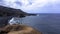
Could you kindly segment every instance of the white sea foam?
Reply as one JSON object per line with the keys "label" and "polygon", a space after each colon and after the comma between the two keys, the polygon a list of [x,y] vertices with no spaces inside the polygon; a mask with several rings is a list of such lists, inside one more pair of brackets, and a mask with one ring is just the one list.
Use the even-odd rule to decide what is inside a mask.
{"label": "white sea foam", "polygon": [[14,17],[15,18],[12,18],[9,22],[10,25],[15,24],[21,24],[22,22],[22,18],[18,18]]}

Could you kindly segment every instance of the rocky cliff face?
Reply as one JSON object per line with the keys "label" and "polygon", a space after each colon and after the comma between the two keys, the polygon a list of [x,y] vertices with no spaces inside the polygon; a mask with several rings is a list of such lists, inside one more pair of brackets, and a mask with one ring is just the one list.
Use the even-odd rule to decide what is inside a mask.
{"label": "rocky cliff face", "polygon": [[42,33],[33,28],[29,26],[25,25],[13,24],[15,25],[8,25],[1,30],[0,34],[42,34]]}
{"label": "rocky cliff face", "polygon": [[35,14],[31,14],[21,11],[23,10],[17,9],[10,8],[8,7],[0,6],[0,25],[1,23],[0,27],[7,25],[9,20],[13,17],[20,17],[21,18],[27,16],[33,15]]}
{"label": "rocky cliff face", "polygon": [[19,18],[24,17],[26,16],[24,15],[28,14],[19,9],[15,9],[7,7],[1,6],[0,7],[0,27],[2,27],[8,24],[8,21],[13,17],[21,17]]}

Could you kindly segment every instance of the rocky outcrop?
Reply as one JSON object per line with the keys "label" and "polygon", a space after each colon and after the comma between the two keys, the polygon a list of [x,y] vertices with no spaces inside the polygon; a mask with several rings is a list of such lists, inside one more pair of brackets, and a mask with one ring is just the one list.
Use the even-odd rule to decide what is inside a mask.
{"label": "rocky outcrop", "polygon": [[13,25],[8,25],[1,30],[0,34],[42,34],[42,33],[33,28],[29,26],[23,25],[15,24]]}
{"label": "rocky outcrop", "polygon": [[0,27],[6,26],[7,25],[9,20],[13,17],[21,17],[19,18],[24,17],[26,16],[24,15],[28,14],[19,9],[15,9],[7,7],[1,6],[0,7]]}
{"label": "rocky outcrop", "polygon": [[[33,15],[25,12],[24,12],[20,9],[15,9],[7,7],[1,6],[0,7],[0,25],[1,23],[0,27],[7,25],[9,20],[13,17],[18,17],[22,18],[23,17]],[[2,18],[2,19],[1,20],[1,18]]]}

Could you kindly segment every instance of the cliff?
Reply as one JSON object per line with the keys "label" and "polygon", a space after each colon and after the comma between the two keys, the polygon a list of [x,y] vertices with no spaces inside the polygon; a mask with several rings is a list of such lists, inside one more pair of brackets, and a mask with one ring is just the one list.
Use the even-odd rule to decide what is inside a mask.
{"label": "cliff", "polygon": [[18,17],[16,16],[23,17],[33,15],[37,15],[35,14],[31,14],[24,12],[20,9],[9,8],[9,7],[0,6],[0,16],[6,17],[9,16]]}
{"label": "cliff", "polygon": [[25,15],[29,15],[28,14],[24,12],[20,9],[15,9],[7,7],[1,6],[0,7],[0,16],[6,17],[11,16],[15,17],[19,16],[20,17],[24,17]]}
{"label": "cliff", "polygon": [[9,20],[13,17],[20,17],[21,18],[27,16],[33,15],[35,14],[31,14],[24,12],[20,9],[9,8],[9,7],[0,6],[0,27],[6,26],[7,25]]}

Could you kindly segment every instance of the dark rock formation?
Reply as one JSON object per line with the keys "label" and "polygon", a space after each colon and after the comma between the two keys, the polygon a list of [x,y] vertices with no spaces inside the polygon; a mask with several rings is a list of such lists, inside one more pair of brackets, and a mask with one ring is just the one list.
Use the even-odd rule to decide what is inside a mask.
{"label": "dark rock formation", "polygon": [[9,20],[13,17],[20,17],[21,18],[27,16],[33,15],[35,14],[31,14],[21,11],[23,10],[17,9],[10,8],[8,7],[0,6],[0,27],[4,26],[8,24],[8,20]]}
{"label": "dark rock formation", "polygon": [[13,17],[21,17],[19,18],[24,17],[26,16],[24,15],[28,14],[19,9],[15,9],[2,6],[0,6],[0,27],[2,27],[8,24],[8,20],[9,20]]}
{"label": "dark rock formation", "polygon": [[0,18],[1,16],[6,17],[11,16],[15,17],[20,16],[18,17],[23,17],[28,14],[19,9],[15,9],[2,6],[0,6]]}
{"label": "dark rock formation", "polygon": [[0,18],[1,16],[6,17],[10,16],[14,17],[18,17],[16,16],[23,17],[32,15],[36,15],[37,14],[32,14],[24,12],[20,9],[15,9],[7,7],[1,6],[0,7]]}

